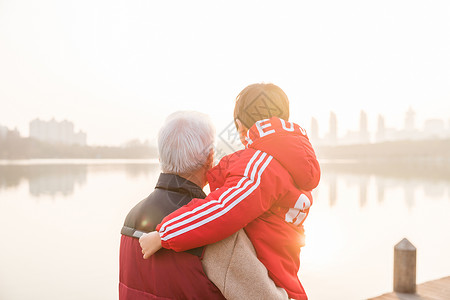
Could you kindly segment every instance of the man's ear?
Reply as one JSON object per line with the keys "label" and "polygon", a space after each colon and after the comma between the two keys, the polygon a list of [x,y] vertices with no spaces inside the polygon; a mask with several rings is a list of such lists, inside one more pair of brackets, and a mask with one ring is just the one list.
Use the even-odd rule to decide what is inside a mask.
{"label": "man's ear", "polygon": [[207,160],[209,166],[213,167],[214,161],[214,149],[215,148],[211,149],[209,154]]}
{"label": "man's ear", "polygon": [[241,142],[245,145],[245,139],[248,129],[239,119],[234,120],[236,121],[238,134],[239,134]]}

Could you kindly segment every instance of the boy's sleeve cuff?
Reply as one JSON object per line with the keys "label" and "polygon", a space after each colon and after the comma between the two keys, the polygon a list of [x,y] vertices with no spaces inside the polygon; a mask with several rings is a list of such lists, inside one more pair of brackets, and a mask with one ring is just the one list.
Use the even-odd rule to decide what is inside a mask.
{"label": "boy's sleeve cuff", "polygon": [[170,245],[168,241],[165,241],[161,240],[161,246],[166,249],[170,249]]}
{"label": "boy's sleeve cuff", "polygon": [[[170,249],[170,246],[168,241],[165,241],[161,239],[161,245],[163,248]],[[159,234],[162,239],[162,236],[160,232],[159,231],[162,225],[162,223],[161,223],[157,225],[156,230]]]}

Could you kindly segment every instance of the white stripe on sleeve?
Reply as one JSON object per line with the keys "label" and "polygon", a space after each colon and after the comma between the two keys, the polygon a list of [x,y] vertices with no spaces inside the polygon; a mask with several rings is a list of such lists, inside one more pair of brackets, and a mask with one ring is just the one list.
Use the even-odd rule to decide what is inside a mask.
{"label": "white stripe on sleeve", "polygon": [[166,227],[171,224],[192,214],[194,214],[203,209],[209,206],[220,202],[223,198],[224,197],[233,190],[235,189],[239,189],[242,183],[245,181],[246,177],[248,177],[248,173],[253,164],[253,163],[258,156],[258,155],[262,152],[258,149],[249,161],[247,165],[244,173],[244,177],[233,187],[232,187],[227,190],[220,196],[218,200],[212,200],[192,210],[178,216],[164,223],[161,227],[159,231],[162,236],[166,230]]}
{"label": "white stripe on sleeve", "polygon": [[[269,155],[267,159],[260,170],[259,170],[256,183],[243,194],[231,203],[224,209],[209,217],[199,222],[197,222],[187,227],[180,230],[176,231],[161,238],[162,240],[166,241],[172,238],[197,228],[214,220],[225,214],[238,204],[254,191],[259,185],[261,180],[261,176],[264,171],[272,159],[273,157]],[[225,201],[224,203],[219,206],[223,207],[225,205]]]}

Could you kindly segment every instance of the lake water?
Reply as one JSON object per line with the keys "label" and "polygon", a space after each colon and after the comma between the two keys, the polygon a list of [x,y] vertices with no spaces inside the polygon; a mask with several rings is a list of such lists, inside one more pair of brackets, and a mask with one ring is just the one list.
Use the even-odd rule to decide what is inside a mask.
{"label": "lake water", "polygon": [[[0,162],[0,225],[2,229],[0,253],[0,299],[118,299],[118,256],[120,232],[124,218],[132,207],[151,192],[159,175],[159,167],[155,161],[85,161],[81,160],[61,161],[38,161]],[[299,276],[311,300],[319,299],[363,299],[392,291],[393,246],[406,236],[417,248],[417,281],[422,282],[450,275],[450,178],[444,176],[430,180],[422,176],[377,175],[369,170],[356,173],[323,164],[323,175],[319,188],[314,192],[315,200],[305,224],[307,246],[302,250]]]}

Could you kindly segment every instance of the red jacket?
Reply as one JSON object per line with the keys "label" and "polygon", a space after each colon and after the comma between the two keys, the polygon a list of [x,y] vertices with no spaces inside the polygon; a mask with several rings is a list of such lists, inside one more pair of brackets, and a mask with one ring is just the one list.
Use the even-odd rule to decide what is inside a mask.
{"label": "red jacket", "polygon": [[257,252],[258,257],[266,267],[275,283],[286,290],[292,299],[308,299],[298,278],[300,247],[304,245],[303,223],[308,214],[313,201],[310,191],[317,186],[320,178],[320,168],[312,147],[304,130],[296,124],[275,117],[268,120],[259,121],[248,131],[246,149],[234,153],[225,157],[207,174],[212,192],[204,199],[193,199],[190,203],[167,216],[156,228],[160,233],[163,247],[177,251],[182,251],[219,241],[244,227]]}

